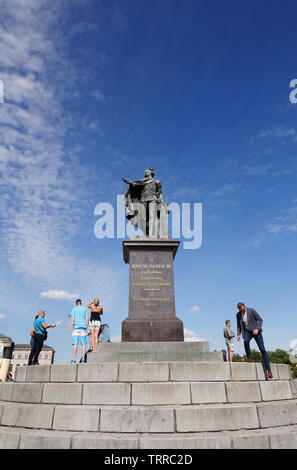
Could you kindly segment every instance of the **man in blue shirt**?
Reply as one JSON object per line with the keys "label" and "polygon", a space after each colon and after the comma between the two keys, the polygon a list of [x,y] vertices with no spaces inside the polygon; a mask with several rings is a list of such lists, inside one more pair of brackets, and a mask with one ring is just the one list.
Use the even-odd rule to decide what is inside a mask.
{"label": "man in blue shirt", "polygon": [[76,356],[79,343],[82,345],[82,363],[85,363],[86,346],[88,339],[88,335],[87,337],[89,319],[88,316],[88,310],[84,307],[82,305],[81,299],[76,299],[76,307],[73,308],[71,314],[72,320],[71,325],[72,335],[73,355],[73,359],[70,363],[76,363]]}
{"label": "man in blue shirt", "polygon": [[40,311],[35,319],[33,323],[32,331],[33,335],[33,344],[31,344],[31,351],[29,356],[28,365],[38,365],[38,359],[40,352],[42,349],[45,338],[45,333],[48,328],[52,328],[56,326],[55,324],[46,324],[44,320],[45,315],[45,311]]}

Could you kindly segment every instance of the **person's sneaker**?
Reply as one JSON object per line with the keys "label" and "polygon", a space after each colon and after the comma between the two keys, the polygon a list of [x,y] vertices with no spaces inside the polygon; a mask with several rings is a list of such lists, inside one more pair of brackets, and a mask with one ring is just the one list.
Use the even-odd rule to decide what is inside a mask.
{"label": "person's sneaker", "polygon": [[85,363],[85,360],[81,360],[81,363]]}
{"label": "person's sneaker", "polygon": [[76,361],[72,360],[71,363],[72,364],[76,364]]}
{"label": "person's sneaker", "polygon": [[268,378],[271,379],[273,378],[273,375],[270,369],[268,372],[267,370]]}

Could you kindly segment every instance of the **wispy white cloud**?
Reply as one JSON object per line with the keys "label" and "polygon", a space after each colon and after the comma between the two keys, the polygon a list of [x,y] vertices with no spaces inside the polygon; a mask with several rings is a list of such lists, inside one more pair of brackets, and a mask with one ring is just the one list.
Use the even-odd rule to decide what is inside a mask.
{"label": "wispy white cloud", "polygon": [[295,199],[292,201],[293,205],[288,208],[283,210],[280,214],[274,217],[269,221],[264,224],[262,230],[257,234],[253,236],[252,240],[252,244],[256,247],[260,246],[270,237],[288,236],[290,234],[297,233],[297,210],[296,201]]}
{"label": "wispy white cloud", "polygon": [[121,334],[117,334],[119,335],[111,336],[110,340],[112,341],[110,342],[121,342]]}
{"label": "wispy white cloud", "polygon": [[189,312],[200,312],[200,307],[198,305],[195,305],[191,306],[189,310],[191,311]]}
{"label": "wispy white cloud", "polygon": [[188,329],[184,328],[184,340],[188,342],[192,342],[207,341],[207,340],[193,331]]}
{"label": "wispy white cloud", "polygon": [[92,94],[92,95],[96,100],[102,104],[105,104],[106,100],[106,99],[103,93],[99,90],[95,90]]}
{"label": "wispy white cloud", "polygon": [[56,300],[73,300],[77,298],[79,298],[80,294],[76,293],[70,293],[66,291],[54,290],[48,290],[50,291],[41,292],[40,296],[43,298],[51,299]]}
{"label": "wispy white cloud", "polygon": [[8,317],[4,314],[0,313],[0,320],[3,319],[7,318]]}
{"label": "wispy white cloud", "polygon": [[267,175],[271,169],[272,165],[268,163],[266,164],[261,164],[257,165],[249,164],[244,166],[243,169],[242,169],[245,174],[259,176]]}
{"label": "wispy white cloud", "polygon": [[239,185],[237,184],[231,184],[230,183],[223,185],[223,186],[212,194],[215,196],[219,196],[217,197],[224,196],[227,194],[233,193],[239,190]]}
{"label": "wispy white cloud", "polygon": [[[17,274],[35,281],[43,289],[54,290],[58,284],[66,292],[80,292],[82,296],[91,298],[104,290],[105,301],[110,301],[114,293],[117,275],[110,265],[106,266],[86,257],[80,257],[79,264],[69,242],[75,238],[86,202],[84,195],[84,178],[87,171],[74,154],[66,154],[64,150],[64,139],[72,125],[72,118],[68,117],[63,105],[64,88],[69,78],[74,81],[76,72],[69,67],[65,70],[64,59],[60,54],[61,47],[56,47],[55,40],[62,43],[62,33],[58,30],[60,6],[46,0],[3,0],[1,7],[2,16],[5,20],[0,31],[0,63],[3,71],[0,76],[4,83],[5,93],[0,115],[0,186],[1,192],[0,205],[1,241],[6,249],[1,253]],[[96,99],[105,99],[103,94]],[[96,276],[89,275],[96,272]]]}
{"label": "wispy white cloud", "polygon": [[280,139],[287,138],[295,138],[297,135],[296,130],[293,128],[286,128],[288,129],[280,128],[274,128],[270,129],[264,129],[259,131],[258,136],[259,138],[263,138],[272,137]]}

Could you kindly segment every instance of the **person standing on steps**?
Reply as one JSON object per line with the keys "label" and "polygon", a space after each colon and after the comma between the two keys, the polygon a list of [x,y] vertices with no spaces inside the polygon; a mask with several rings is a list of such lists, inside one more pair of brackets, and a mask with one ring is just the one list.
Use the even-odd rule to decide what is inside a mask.
{"label": "person standing on steps", "polygon": [[235,332],[234,334],[231,330],[231,324],[230,320],[226,320],[225,325],[226,323],[226,327],[225,327],[223,332],[226,344],[228,351],[228,358],[229,362],[232,362],[233,354],[235,350],[234,347],[234,342],[233,338],[235,337]]}
{"label": "person standing on steps", "polygon": [[83,308],[81,299],[76,299],[76,307],[73,308],[71,314],[72,319],[71,324],[72,335],[73,355],[73,359],[70,363],[76,363],[76,356],[79,343],[82,347],[82,363],[85,363],[86,347],[88,339],[87,331],[89,322],[88,311],[84,306]]}
{"label": "person standing on steps", "polygon": [[267,352],[265,348],[262,334],[262,330],[263,320],[256,310],[252,308],[247,308],[243,302],[239,302],[237,305],[238,311],[236,316],[237,318],[237,340],[240,340],[241,333],[243,337],[245,350],[248,362],[251,362],[251,358],[250,343],[251,339],[254,338],[260,350],[265,367],[267,371],[268,378],[272,379],[273,377]]}
{"label": "person standing on steps", "polygon": [[47,339],[47,329],[52,328],[56,326],[55,324],[46,324],[44,320],[45,315],[45,311],[39,311],[37,318],[35,317],[31,331],[33,335],[32,337],[33,339],[31,346],[31,351],[29,356],[28,365],[38,365],[38,358],[43,346],[44,341]]}
{"label": "person standing on steps", "polygon": [[91,338],[92,352],[96,352],[97,350],[98,345],[100,328],[101,324],[101,316],[103,313],[103,309],[100,305],[100,300],[96,297],[93,302],[88,305],[88,308],[91,310],[90,329]]}

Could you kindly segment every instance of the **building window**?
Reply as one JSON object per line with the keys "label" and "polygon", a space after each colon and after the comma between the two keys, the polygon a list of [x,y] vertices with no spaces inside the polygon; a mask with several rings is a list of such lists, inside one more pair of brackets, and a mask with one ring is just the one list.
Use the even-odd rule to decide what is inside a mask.
{"label": "building window", "polygon": [[46,356],[43,358],[48,359],[48,355],[44,355]]}
{"label": "building window", "polygon": [[18,354],[18,359],[21,359],[22,357],[22,355],[20,354]]}

